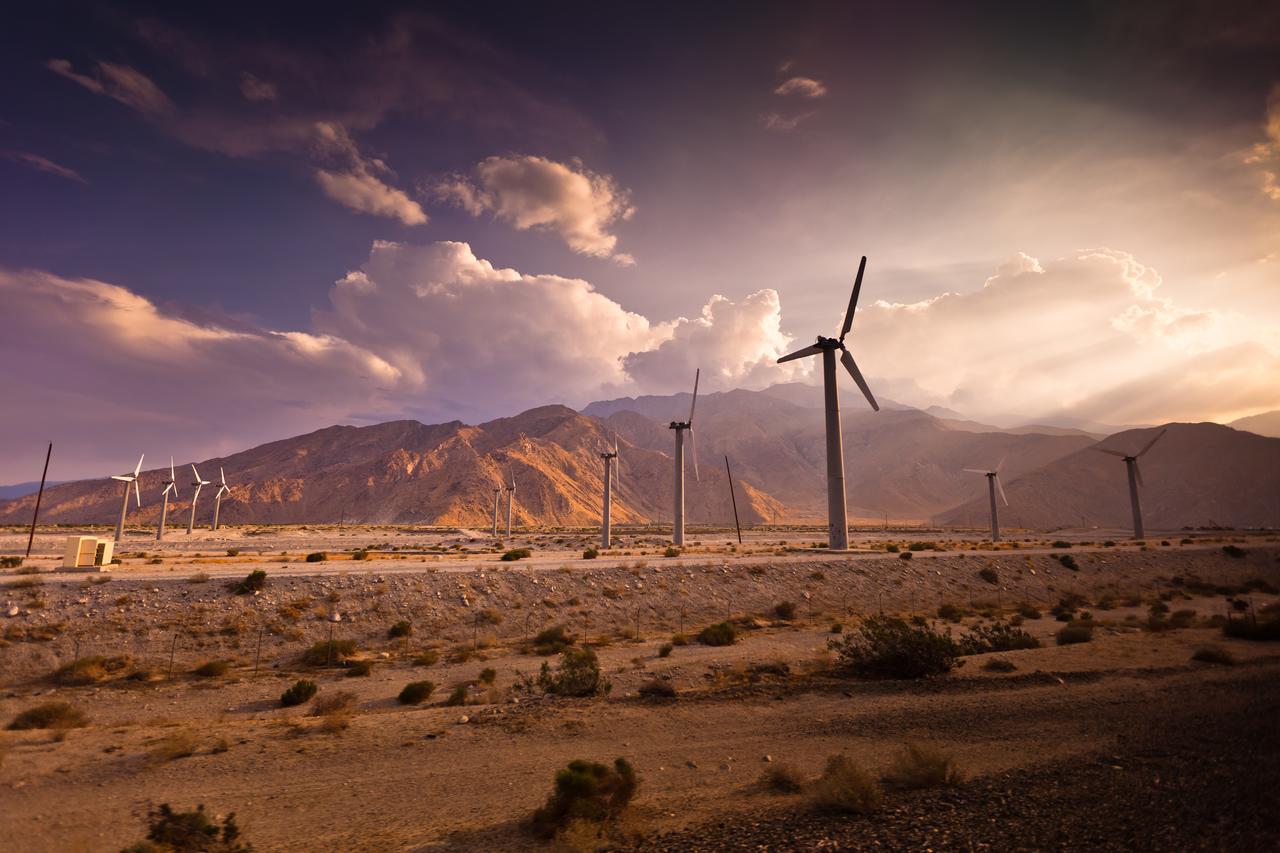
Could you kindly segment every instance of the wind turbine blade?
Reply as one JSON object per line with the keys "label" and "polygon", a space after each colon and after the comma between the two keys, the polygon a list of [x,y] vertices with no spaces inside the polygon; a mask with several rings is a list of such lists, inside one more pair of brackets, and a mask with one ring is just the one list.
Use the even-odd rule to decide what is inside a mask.
{"label": "wind turbine blade", "polygon": [[793,352],[777,359],[777,363],[782,363],[798,359],[815,355],[821,353],[821,348],[816,345],[812,345]]}
{"label": "wind turbine blade", "polygon": [[119,481],[127,482],[131,482],[134,478],[128,475],[111,475],[111,479]]}
{"label": "wind turbine blade", "polygon": [[692,427],[689,428],[691,443],[692,458],[696,481],[700,482],[700,477],[698,467],[698,460],[696,438],[696,434]]}
{"label": "wind turbine blade", "polygon": [[176,480],[176,476],[174,468],[174,463],[172,455],[171,457],[171,463],[170,467],[171,471],[171,479],[170,477],[171,482]]}
{"label": "wind turbine blade", "polygon": [[972,473],[976,473],[981,474],[985,476],[988,472],[982,469],[964,468],[963,471]]}
{"label": "wind turbine blade", "polygon": [[1093,450],[1117,457],[1124,458],[1126,454],[1111,449],[1094,446],[1091,446],[1089,449]]}
{"label": "wind turbine blade", "polygon": [[841,361],[856,383],[874,410],[878,412],[880,408],[866,382],[859,370],[851,354],[847,350],[843,350],[841,356]]}
{"label": "wind turbine blade", "polygon": [[1152,447],[1167,431],[1167,429],[1162,429],[1140,452],[1135,455],[1135,458],[1140,457],[1149,451]]}
{"label": "wind turbine blade", "polygon": [[998,475],[994,477],[997,490],[1004,505],[1008,507],[1009,503],[1008,500]]}
{"label": "wind turbine blade", "polygon": [[221,483],[225,488],[226,484],[225,474],[221,465],[219,469]]}
{"label": "wind turbine blade", "polygon": [[859,296],[867,259],[864,255],[861,259],[850,301],[842,328],[839,340],[842,342],[850,330],[852,325],[854,315]]}
{"label": "wind turbine blade", "polygon": [[192,469],[195,482],[201,482],[200,474],[199,475],[195,465],[191,464]]}
{"label": "wind turbine blade", "polygon": [[998,474],[1002,470],[1005,463],[1007,461],[1008,453],[1005,453],[1001,458],[994,470]]}
{"label": "wind turbine blade", "polygon": [[700,377],[700,368],[697,368],[695,375],[695,383],[691,403],[691,407],[688,422],[691,425],[692,423],[696,402]]}
{"label": "wind turbine blade", "polygon": [[1145,488],[1140,467],[1135,459],[1133,463],[1136,482],[1139,488]]}
{"label": "wind turbine blade", "polygon": [[135,478],[139,475],[145,456],[145,454],[141,455],[133,473]]}
{"label": "wind turbine blade", "polygon": [[136,502],[136,506],[140,507],[141,503],[140,498],[140,490],[137,477],[133,481]]}

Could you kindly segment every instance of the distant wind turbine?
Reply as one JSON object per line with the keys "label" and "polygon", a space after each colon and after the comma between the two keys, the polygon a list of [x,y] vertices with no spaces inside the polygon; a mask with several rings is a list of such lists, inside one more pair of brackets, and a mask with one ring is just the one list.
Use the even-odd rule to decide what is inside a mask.
{"label": "distant wind turbine", "polygon": [[173,460],[171,456],[170,474],[170,478],[164,482],[164,489],[162,495],[162,511],[159,519],[156,536],[156,541],[161,541],[164,535],[167,517],[167,511],[171,492],[175,498],[177,497],[176,482],[176,478]]}
{"label": "distant wind turbine", "polygon": [[692,425],[700,376],[700,368],[695,371],[695,381],[688,420],[684,422],[672,421],[668,427],[675,431],[673,532],[672,541],[675,546],[682,547],[685,541],[684,528],[684,434],[686,430],[690,433],[695,479],[700,480],[698,471],[695,434]]}
{"label": "distant wind turbine", "polygon": [[508,542],[511,538],[512,514],[513,501],[516,490],[516,482],[513,470],[509,467],[509,472],[510,482],[507,488],[506,523],[506,535]]}
{"label": "distant wind turbine", "polygon": [[191,485],[194,487],[194,492],[191,507],[190,517],[187,532],[189,534],[193,532],[198,497],[203,485],[207,485],[211,482],[202,480],[194,464],[191,465],[193,473],[194,479]]}
{"label": "distant wind turbine", "polygon": [[607,550],[611,544],[611,512],[612,490],[612,476],[614,465],[618,465],[619,477],[621,472],[617,436],[615,432],[615,439],[612,452],[606,451],[599,454],[604,463],[602,523],[601,547]]}
{"label": "distant wind turbine", "polygon": [[1140,540],[1145,538],[1139,495],[1139,488],[1144,486],[1137,460],[1148,452],[1165,433],[1168,429],[1163,429],[1136,454],[1128,454],[1107,448],[1092,446],[1091,449],[1121,458],[1126,462],[1133,520],[1134,538]]}
{"label": "distant wind turbine", "polygon": [[230,490],[226,482],[224,470],[220,466],[219,470],[220,476],[220,486],[215,495],[215,505],[211,530],[219,530],[219,525],[220,505],[224,495],[229,493]]}
{"label": "distant wind turbine", "polygon": [[998,514],[996,496],[998,491],[1000,499],[1006,507],[1009,503],[999,479],[999,474],[1004,463],[1004,459],[992,470],[968,468],[962,469],[967,472],[981,474],[988,479],[990,506],[991,539],[993,543],[1000,541]]}
{"label": "distant wind turbine", "polygon": [[504,490],[504,486],[500,485],[494,488],[493,518],[492,521],[492,534],[495,540],[498,538],[499,508],[500,496]]}
{"label": "distant wind turbine", "polygon": [[837,381],[836,352],[840,351],[839,359],[856,383],[874,410],[879,412],[879,406],[849,351],[845,347],[844,340],[851,328],[867,261],[865,255],[861,260],[839,339],[817,336],[817,343],[777,359],[781,363],[818,354],[823,356],[823,370],[826,423],[829,542],[829,549],[839,551],[848,550],[848,532],[841,425]]}
{"label": "distant wind turbine", "polygon": [[124,523],[127,514],[128,498],[130,491],[130,485],[132,485],[137,505],[140,507],[140,492],[138,480],[145,453],[139,459],[133,473],[121,475],[112,475],[111,479],[126,483],[125,484],[121,514],[115,533],[114,541],[118,543],[122,540]]}

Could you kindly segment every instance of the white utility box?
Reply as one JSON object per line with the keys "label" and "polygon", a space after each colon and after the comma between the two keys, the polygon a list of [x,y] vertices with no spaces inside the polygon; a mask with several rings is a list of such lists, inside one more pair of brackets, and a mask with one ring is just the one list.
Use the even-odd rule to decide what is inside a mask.
{"label": "white utility box", "polygon": [[79,536],[67,537],[61,571],[102,571],[111,564],[114,540],[103,538]]}

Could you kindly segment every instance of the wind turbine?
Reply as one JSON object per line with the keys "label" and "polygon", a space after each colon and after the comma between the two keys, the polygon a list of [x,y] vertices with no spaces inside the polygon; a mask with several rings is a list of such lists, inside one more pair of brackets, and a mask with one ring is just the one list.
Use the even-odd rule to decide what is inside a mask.
{"label": "wind turbine", "polygon": [[195,489],[191,506],[191,510],[187,533],[189,534],[193,532],[196,512],[196,506],[201,488],[205,485],[211,484],[207,481],[202,480],[194,464],[191,464],[194,478],[192,485]]}
{"label": "wind turbine", "polygon": [[618,442],[616,434],[612,452],[606,451],[599,454],[604,463],[602,526],[601,547],[607,550],[611,544],[611,522],[612,478],[613,467],[616,459],[619,467],[618,472],[620,477],[620,460],[618,450]]}
{"label": "wind turbine", "polygon": [[509,542],[511,535],[512,513],[513,500],[516,489],[516,483],[513,470],[509,467],[510,484],[507,488],[506,523],[506,537]]}
{"label": "wind turbine", "polygon": [[695,381],[688,420],[684,422],[672,421],[668,427],[675,431],[673,536],[672,541],[675,546],[682,547],[685,541],[684,530],[684,431],[689,431],[692,444],[693,465],[695,473],[695,479],[699,480],[696,449],[696,439],[692,425],[700,376],[700,368],[695,371]]}
{"label": "wind turbine", "polygon": [[170,492],[177,498],[176,481],[176,476],[174,470],[173,458],[171,456],[170,478],[164,482],[164,489],[162,495],[162,510],[157,529],[156,540],[161,541],[164,536]]}
{"label": "wind turbine", "polygon": [[1094,446],[1091,449],[1114,456],[1122,458],[1126,463],[1133,520],[1134,538],[1140,540],[1145,538],[1145,534],[1142,520],[1139,496],[1139,488],[1144,486],[1137,460],[1151,449],[1154,445],[1168,430],[1163,429],[1136,454],[1126,454],[1120,451]]}
{"label": "wind turbine", "polygon": [[494,488],[493,519],[492,526],[492,533],[495,540],[498,536],[499,508],[500,495],[504,490],[504,486],[500,485]]}
{"label": "wind turbine", "polygon": [[223,495],[228,494],[230,490],[226,483],[225,474],[220,466],[220,486],[215,495],[215,505],[211,530],[219,530],[219,524],[220,506]]}
{"label": "wind turbine", "polygon": [[1000,541],[998,516],[996,496],[998,490],[1000,499],[1006,507],[1010,505],[999,479],[999,473],[1004,463],[1004,459],[992,470],[968,468],[962,469],[967,472],[982,474],[988,479],[991,521],[991,539],[993,543]]}
{"label": "wind turbine", "polygon": [[138,480],[145,453],[139,459],[133,473],[121,475],[112,475],[111,479],[125,483],[122,507],[119,521],[116,528],[114,541],[118,543],[122,540],[124,524],[127,512],[129,489],[131,483],[137,504],[140,508],[140,492],[138,484]]}
{"label": "wind turbine", "polygon": [[839,359],[875,411],[879,411],[879,406],[849,351],[845,347],[844,340],[851,328],[867,260],[864,255],[861,260],[839,339],[817,336],[817,343],[777,359],[781,363],[818,354],[823,356],[823,370],[826,422],[829,546],[831,550],[842,551],[848,549],[847,508],[844,481],[844,467],[835,352],[840,351]]}

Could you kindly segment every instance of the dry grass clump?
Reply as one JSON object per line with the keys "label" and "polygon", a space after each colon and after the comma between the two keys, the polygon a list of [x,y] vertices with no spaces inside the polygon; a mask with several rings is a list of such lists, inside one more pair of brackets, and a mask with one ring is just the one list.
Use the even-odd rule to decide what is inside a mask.
{"label": "dry grass clump", "polygon": [[87,718],[84,713],[66,702],[56,701],[39,705],[19,713],[6,728],[10,730],[21,730],[44,729],[63,730],[87,726]]}
{"label": "dry grass clump", "polygon": [[1233,665],[1237,662],[1235,657],[1227,650],[1217,646],[1203,646],[1196,649],[1192,656],[1193,661],[1215,664],[1226,665]]}
{"label": "dry grass clump", "polygon": [[355,693],[348,691],[339,691],[319,696],[312,704],[310,715],[322,718],[321,730],[328,733],[335,733],[347,730],[358,698]]}
{"label": "dry grass clump", "polygon": [[673,685],[668,682],[658,678],[655,678],[638,687],[638,694],[643,697],[657,699],[672,699],[676,698],[677,693]]}
{"label": "dry grass clump", "polygon": [[814,784],[813,793],[815,805],[820,809],[863,815],[872,814],[880,808],[883,796],[880,786],[871,775],[846,756],[838,755],[828,758],[823,774]]}
{"label": "dry grass clump", "polygon": [[770,791],[786,794],[796,794],[802,792],[804,785],[804,776],[798,769],[791,765],[779,764],[766,769],[761,778],[761,784]]}
{"label": "dry grass clump", "polygon": [[357,651],[357,645],[354,640],[346,639],[323,641],[317,642],[304,652],[302,660],[304,664],[312,666],[322,666],[332,663],[339,663],[344,659],[352,657]]}
{"label": "dry grass clump", "polygon": [[353,661],[348,665],[346,672],[346,677],[366,677],[370,675],[372,667],[371,662],[363,660]]}
{"label": "dry grass clump", "polygon": [[132,666],[133,660],[129,655],[111,656],[87,656],[63,665],[53,672],[51,678],[57,684],[63,686],[80,686],[99,682]]}
{"label": "dry grass clump", "polygon": [[160,853],[164,851],[200,851],[204,853],[252,853],[253,847],[240,842],[241,833],[236,823],[234,812],[228,815],[221,826],[207,816],[201,804],[193,812],[176,812],[166,803],[148,814],[148,840],[126,848],[127,853]]}
{"label": "dry grass clump", "polygon": [[427,680],[410,682],[402,690],[398,696],[398,700],[401,704],[412,705],[419,704],[427,700],[435,689],[434,683]]}
{"label": "dry grass clump", "polygon": [[215,677],[220,677],[226,674],[229,669],[229,662],[224,660],[212,660],[201,664],[192,671],[196,676],[208,678]]}
{"label": "dry grass clump", "polygon": [[1056,641],[1058,645],[1067,645],[1088,642],[1093,639],[1093,626],[1082,622],[1073,622],[1060,630],[1056,635]]}
{"label": "dry grass clump", "polygon": [[981,668],[986,671],[993,672],[1011,672],[1017,669],[1015,664],[1007,659],[998,657],[989,659],[983,664]]}
{"label": "dry grass clump", "polygon": [[951,755],[935,747],[907,742],[896,757],[889,771],[884,778],[886,782],[900,788],[915,789],[956,785],[963,781],[963,775]]}
{"label": "dry grass clump", "polygon": [[435,664],[439,661],[440,656],[438,652],[433,650],[424,650],[414,658],[413,662],[415,666],[431,666]]}
{"label": "dry grass clump", "polygon": [[197,741],[194,735],[188,731],[182,730],[170,734],[158,740],[146,754],[146,760],[149,765],[156,765],[194,755],[197,749]]}
{"label": "dry grass clump", "polygon": [[284,707],[291,707],[300,705],[309,700],[316,694],[318,688],[314,681],[299,679],[282,693],[279,703]]}

